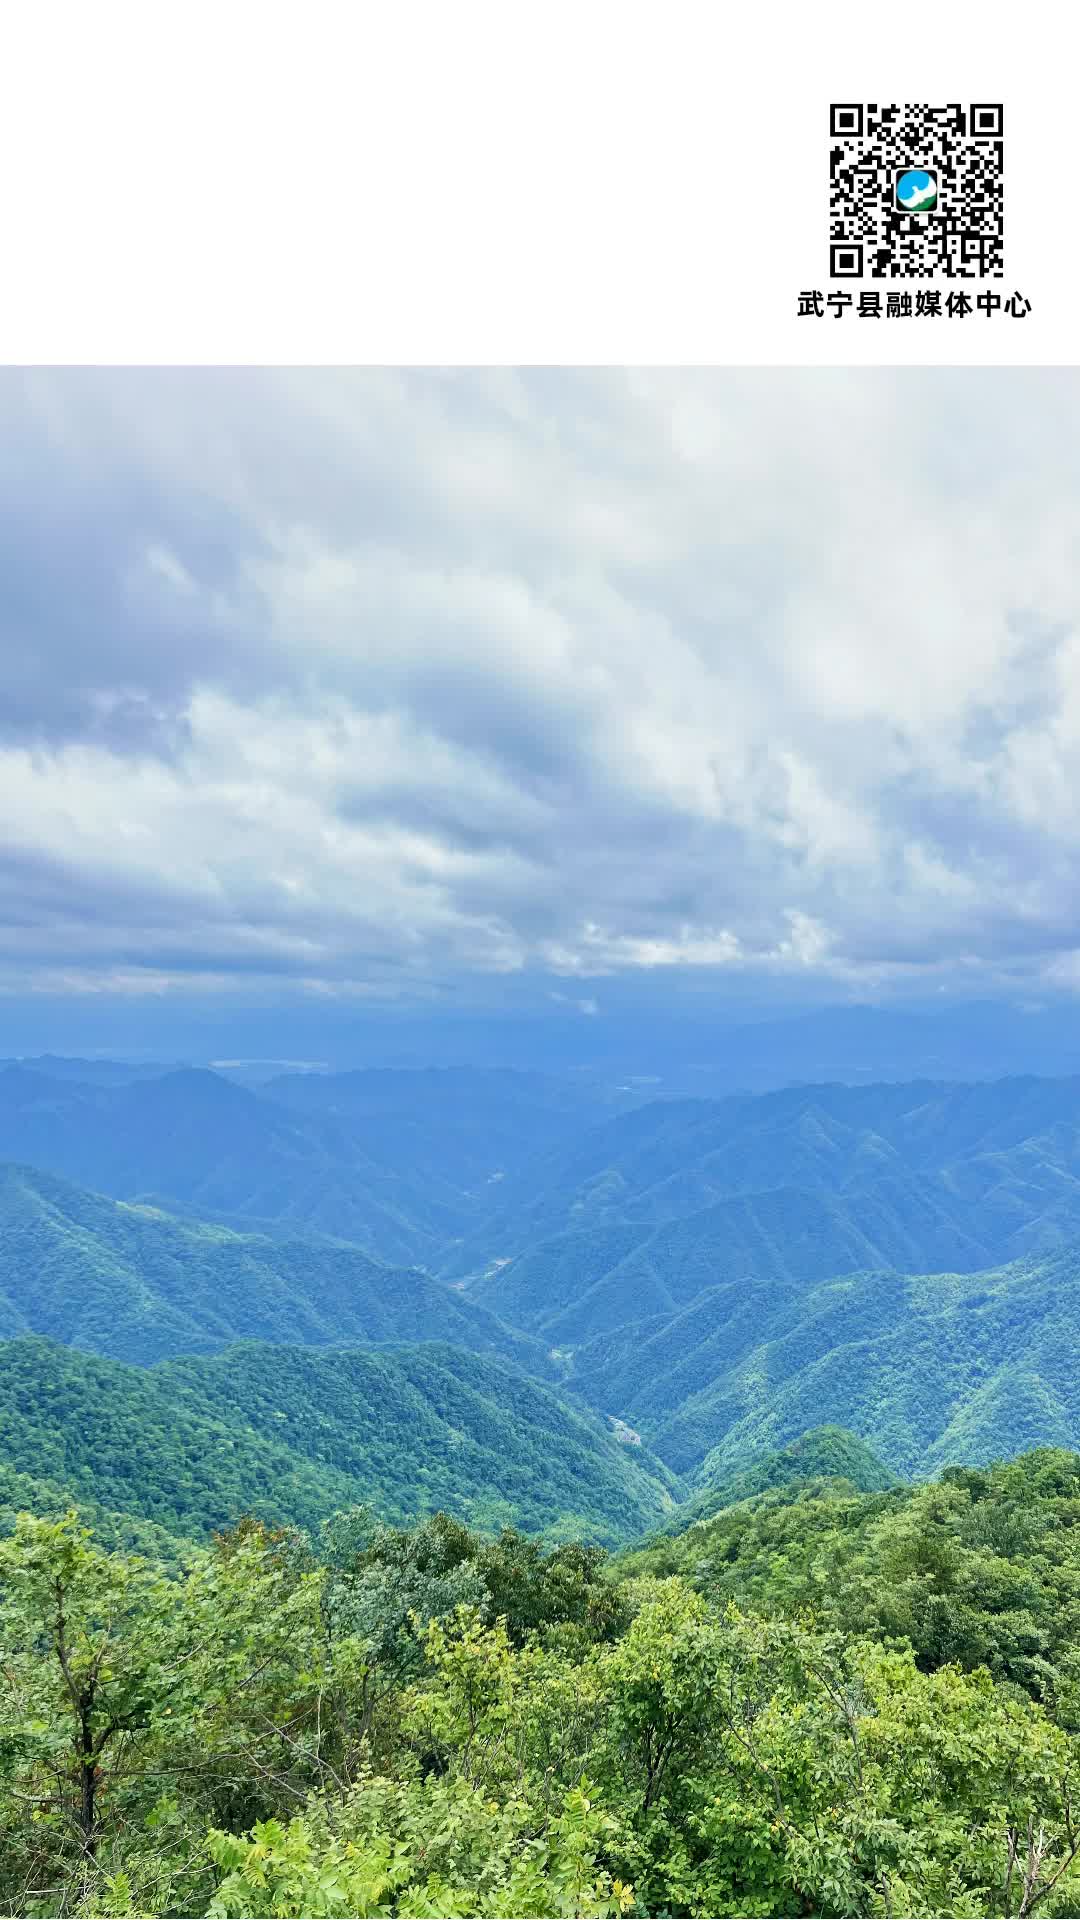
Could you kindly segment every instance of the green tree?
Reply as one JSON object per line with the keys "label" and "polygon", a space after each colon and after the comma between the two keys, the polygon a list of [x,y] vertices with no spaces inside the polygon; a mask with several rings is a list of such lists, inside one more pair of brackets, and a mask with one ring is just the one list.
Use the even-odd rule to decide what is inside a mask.
{"label": "green tree", "polygon": [[0,1543],[0,1628],[4,1772],[8,1805],[3,1824],[7,1880],[20,1880],[28,1903],[58,1876],[89,1884],[102,1841],[130,1798],[130,1782],[146,1749],[162,1732],[187,1684],[184,1658],[169,1628],[176,1589],[157,1567],[136,1557],[101,1551],[72,1513],[56,1521],[20,1515],[13,1535]]}
{"label": "green tree", "polygon": [[493,1801],[459,1776],[441,1780],[397,1782],[376,1778],[358,1785],[342,1809],[315,1808],[286,1825],[267,1821],[242,1838],[215,1831],[210,1838],[211,1855],[226,1873],[209,1907],[210,1915],[258,1917],[408,1915],[450,1920],[455,1916],[577,1916],[584,1920],[627,1914],[634,1904],[633,1890],[598,1864],[598,1854],[618,1825],[596,1803],[586,1780],[566,1794],[557,1813],[543,1820],[522,1796]]}

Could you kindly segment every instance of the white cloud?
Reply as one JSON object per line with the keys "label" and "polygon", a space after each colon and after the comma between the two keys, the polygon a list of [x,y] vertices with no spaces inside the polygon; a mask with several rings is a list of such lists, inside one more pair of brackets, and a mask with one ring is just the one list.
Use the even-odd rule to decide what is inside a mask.
{"label": "white cloud", "polygon": [[942,969],[1071,986],[1079,942],[1069,882],[1080,805],[1080,375],[993,373],[6,374],[0,377],[0,426],[12,455],[0,505],[12,532],[0,549],[0,854],[14,906],[0,948],[4,977],[123,993],[277,977],[306,993],[420,992],[460,974],[758,973],[885,989],[893,982],[938,984]]}

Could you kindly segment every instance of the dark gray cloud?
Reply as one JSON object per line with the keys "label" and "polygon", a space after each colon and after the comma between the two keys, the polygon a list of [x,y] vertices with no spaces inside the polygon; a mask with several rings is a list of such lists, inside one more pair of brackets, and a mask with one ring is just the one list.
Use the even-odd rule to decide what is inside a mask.
{"label": "dark gray cloud", "polygon": [[0,987],[4,993],[234,995],[263,989],[327,998],[472,992],[520,977],[589,1011],[626,978],[864,994],[963,982],[1073,990],[1080,979],[1074,872],[1080,834],[1080,378],[1074,371],[933,371],[652,373],[6,372],[0,378]]}

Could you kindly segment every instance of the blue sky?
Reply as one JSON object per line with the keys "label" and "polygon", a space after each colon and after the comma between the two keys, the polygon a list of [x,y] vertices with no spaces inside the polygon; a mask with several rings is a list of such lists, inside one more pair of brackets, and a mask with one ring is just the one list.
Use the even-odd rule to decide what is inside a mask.
{"label": "blue sky", "polygon": [[316,1037],[378,1007],[542,1008],[584,1020],[685,1004],[729,1011],[857,1000],[1072,996],[1080,982],[1075,866],[1080,816],[1080,378],[1075,371],[816,370],[688,372],[0,371],[0,1042],[71,1046],[79,1031],[140,1033],[153,1048],[201,1023],[222,1034],[260,1007]]}

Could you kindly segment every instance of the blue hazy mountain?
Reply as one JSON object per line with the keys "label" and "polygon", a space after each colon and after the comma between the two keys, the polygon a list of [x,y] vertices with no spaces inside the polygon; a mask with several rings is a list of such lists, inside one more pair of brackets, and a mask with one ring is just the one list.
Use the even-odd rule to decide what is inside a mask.
{"label": "blue hazy mountain", "polygon": [[[97,1070],[105,1055],[147,1064],[149,1047],[162,1063],[202,1064],[245,1056],[259,1081],[288,1070],[287,1061],[315,1062],[335,1071],[445,1067],[512,1068],[548,1075],[658,1076],[664,1091],[703,1092],[774,1088],[805,1080],[849,1079],[860,1082],[917,1076],[969,1079],[1080,1072],[1080,1008],[1069,998],[1026,1007],[992,1000],[885,1007],[850,1004],[814,1008],[749,1006],[701,990],[691,978],[680,978],[662,994],[616,979],[604,982],[595,1016],[543,1007],[548,993],[537,991],[535,1007],[431,1012],[391,1007],[351,1015],[348,1027],[316,1010],[247,1010],[190,1021],[171,1008],[139,1009],[126,1026],[116,1009],[97,1025],[85,1006],[63,1023],[51,1018],[49,1046],[70,1058],[93,1043]],[[23,1038],[43,1031],[39,1006],[9,999],[0,1013],[0,1049],[9,1056],[37,1053],[34,1071],[55,1071],[41,1056],[48,1048]]]}
{"label": "blue hazy mountain", "polygon": [[202,1217],[302,1235],[320,1234],[351,1241],[378,1259],[396,1265],[430,1265],[486,1211],[497,1181],[553,1142],[575,1139],[614,1105],[602,1089],[561,1084],[539,1076],[476,1073],[355,1075],[337,1078],[287,1077],[259,1093],[203,1068],[87,1083],[14,1065],[0,1072],[0,1158],[30,1164],[116,1198],[153,1200]]}

